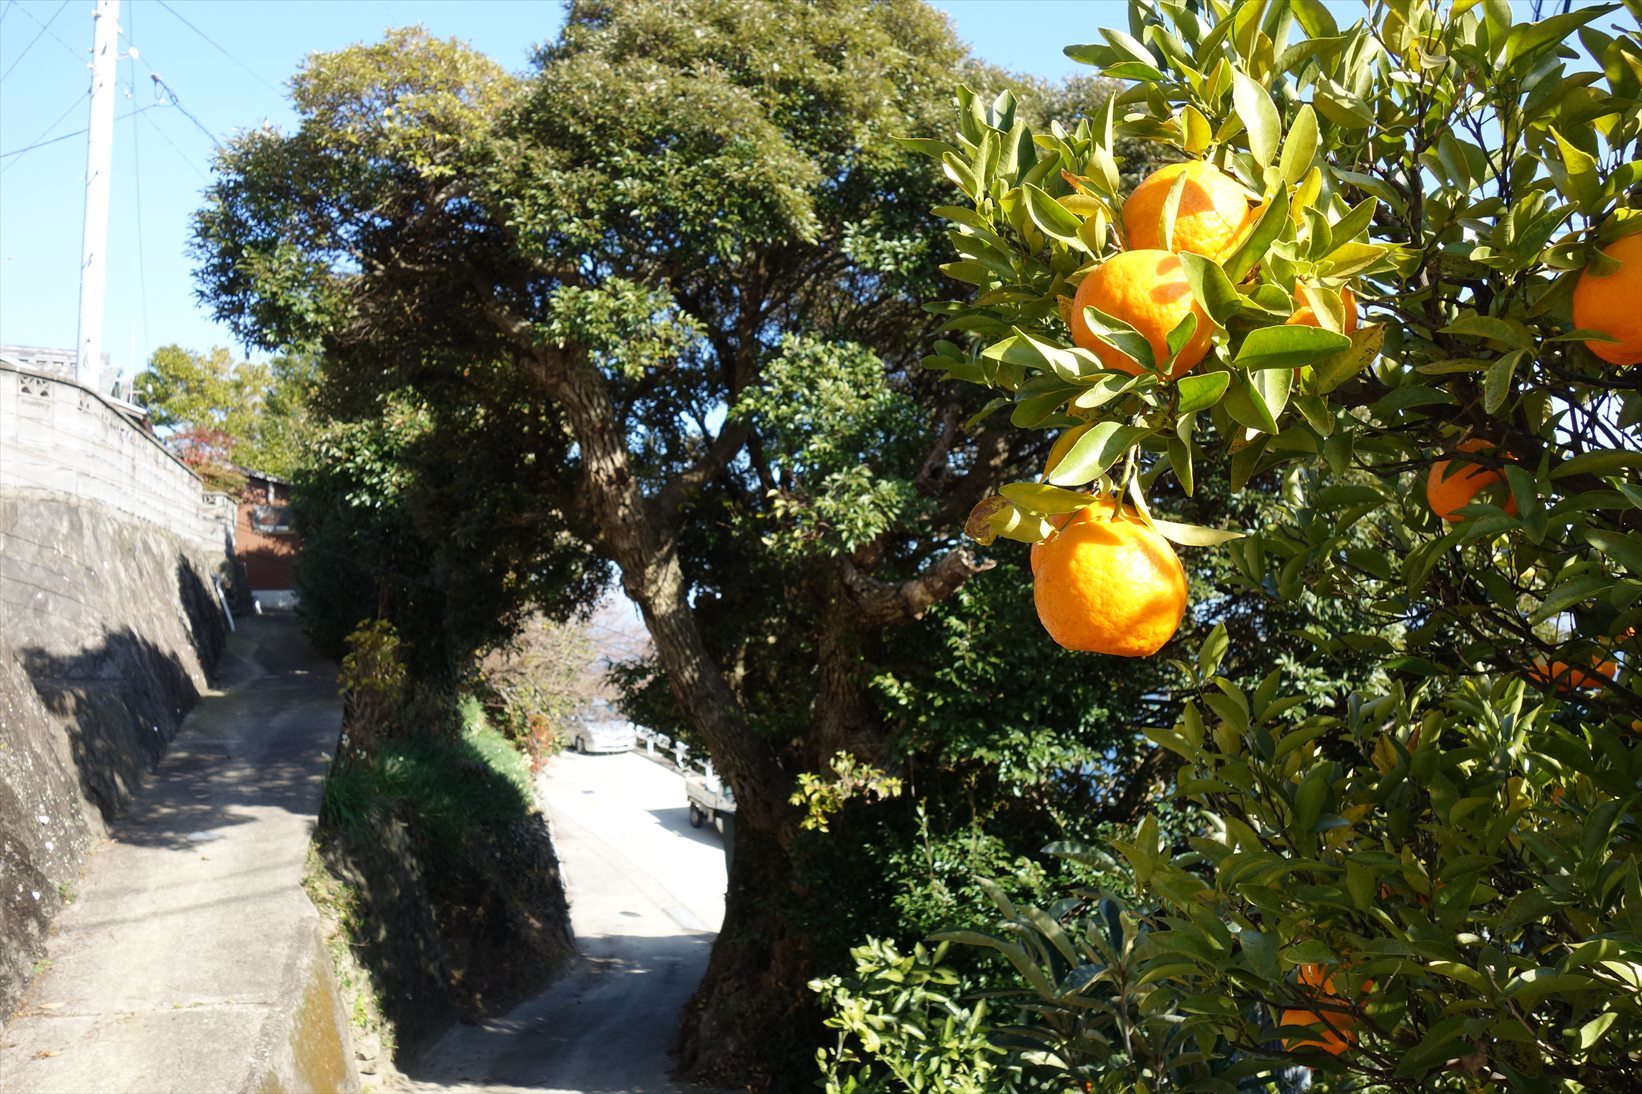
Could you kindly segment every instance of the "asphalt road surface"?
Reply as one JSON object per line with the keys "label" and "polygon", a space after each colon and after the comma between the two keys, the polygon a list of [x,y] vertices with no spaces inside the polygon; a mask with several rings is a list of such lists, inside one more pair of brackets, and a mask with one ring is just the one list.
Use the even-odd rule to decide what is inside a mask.
{"label": "asphalt road surface", "polygon": [[711,825],[691,829],[682,777],[636,753],[585,756],[567,752],[553,759],[538,781],[538,797],[548,815],[566,883],[580,959],[542,994],[485,1026],[455,1026],[409,1070],[410,1089],[421,1091],[544,1091],[583,1094],[668,1094],[703,1090],[670,1081],[668,1054],[680,1009],[699,982],[722,915],[726,875],[722,841]]}

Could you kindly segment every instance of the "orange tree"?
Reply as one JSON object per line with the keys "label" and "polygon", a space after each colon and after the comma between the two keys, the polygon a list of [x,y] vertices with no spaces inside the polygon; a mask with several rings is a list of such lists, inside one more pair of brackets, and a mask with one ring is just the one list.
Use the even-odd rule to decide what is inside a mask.
{"label": "orange tree", "polygon": [[[956,136],[908,142],[938,159],[963,197],[941,210],[958,256],[944,270],[971,291],[932,307],[948,320],[927,367],[992,390],[1014,427],[1060,435],[1043,479],[1006,486],[970,517],[974,537],[1046,544],[1118,509],[1192,550],[1226,551],[1246,588],[1279,603],[1313,595],[1366,607],[1372,626],[1308,630],[1318,649],[1371,651],[1384,667],[1383,685],[1316,703],[1288,697],[1280,671],[1249,689],[1222,677],[1223,632],[1178,666],[1179,721],[1143,732],[1182,763],[1172,793],[1203,820],[1194,837],[1171,844],[1150,817],[1111,848],[1076,852],[1129,873],[1142,932],[1131,932],[1119,984],[1112,948],[1073,903],[1057,918],[1009,910],[1003,936],[963,935],[1001,950],[1021,971],[1034,1057],[1093,1085],[1233,1084],[1306,1063],[1319,1079],[1399,1089],[1507,1085],[1620,1090],[1642,1073],[1642,685],[1635,628],[1642,617],[1642,368],[1642,256],[1632,257],[1642,228],[1642,48],[1631,17],[1614,3],[1521,23],[1504,0],[1376,3],[1365,20],[1343,28],[1320,1],[1133,3],[1128,27],[1066,52],[1131,85],[1098,120],[1034,133],[1004,96],[989,104],[962,89]],[[1255,529],[1207,529],[1171,522],[1147,503],[1220,464],[1237,487],[1276,496],[1275,516]],[[1204,167],[1174,172],[1128,203],[1114,150],[1126,138],[1155,142]]]}

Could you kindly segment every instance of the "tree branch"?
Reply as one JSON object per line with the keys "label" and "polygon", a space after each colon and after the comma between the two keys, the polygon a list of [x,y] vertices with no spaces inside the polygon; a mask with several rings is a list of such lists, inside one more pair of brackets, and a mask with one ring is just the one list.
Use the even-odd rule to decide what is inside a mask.
{"label": "tree branch", "polygon": [[917,577],[898,583],[884,582],[865,574],[847,557],[838,559],[845,589],[866,623],[880,627],[921,619],[930,606],[950,595],[971,578],[996,566],[995,559],[979,560],[966,548],[961,547],[948,552]]}

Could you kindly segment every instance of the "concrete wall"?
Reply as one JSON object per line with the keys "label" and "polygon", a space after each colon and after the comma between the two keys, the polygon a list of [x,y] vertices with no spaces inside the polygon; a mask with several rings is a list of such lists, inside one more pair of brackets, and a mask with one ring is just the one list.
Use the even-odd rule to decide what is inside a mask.
{"label": "concrete wall", "polygon": [[214,583],[230,577],[233,507],[223,495],[205,495],[197,477],[107,400],[73,382],[0,367],[0,1022],[25,987],[52,917],[73,892],[81,857],[125,805],[201,692],[225,640],[226,624]]}

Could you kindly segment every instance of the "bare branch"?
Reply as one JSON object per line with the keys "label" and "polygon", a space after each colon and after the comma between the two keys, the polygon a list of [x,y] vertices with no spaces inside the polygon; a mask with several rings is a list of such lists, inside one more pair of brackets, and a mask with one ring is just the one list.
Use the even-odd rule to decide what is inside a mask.
{"label": "bare branch", "polygon": [[952,594],[972,577],[996,566],[995,559],[980,560],[966,548],[961,547],[948,552],[917,577],[898,583],[884,582],[865,574],[849,558],[840,558],[839,563],[846,591],[860,612],[864,622],[881,627],[921,619],[930,606]]}

